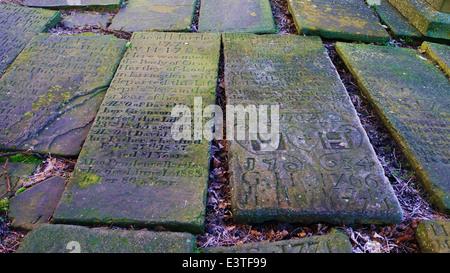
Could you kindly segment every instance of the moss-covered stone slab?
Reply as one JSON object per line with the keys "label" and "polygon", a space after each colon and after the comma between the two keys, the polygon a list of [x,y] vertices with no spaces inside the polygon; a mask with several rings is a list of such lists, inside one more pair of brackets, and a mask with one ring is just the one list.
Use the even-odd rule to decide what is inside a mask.
{"label": "moss-covered stone slab", "polygon": [[45,8],[54,9],[74,9],[95,10],[103,10],[114,11],[119,10],[120,6],[121,6],[122,0],[24,0],[23,2],[24,6]]}
{"label": "moss-covered stone slab", "polygon": [[450,220],[438,219],[432,220],[425,220],[420,222],[416,229],[415,236],[419,244],[420,248],[423,253],[450,253]]}
{"label": "moss-covered stone slab", "polygon": [[450,124],[449,107],[450,82],[442,72],[430,61],[417,51],[405,48],[384,47],[369,45],[355,45],[343,43],[336,43],[336,49],[351,72],[357,80],[364,94],[377,112],[381,119],[396,141],[430,194],[432,200],[443,212],[450,213],[450,170],[449,165],[450,161],[449,146],[450,141],[448,132]]}
{"label": "moss-covered stone slab", "polygon": [[421,48],[423,50],[424,50],[426,55],[430,57],[433,61],[437,63],[448,76],[450,76],[450,46],[441,44],[434,43],[426,41],[422,43]]}
{"label": "moss-covered stone slab", "polygon": [[[316,222],[343,223],[394,223],[400,221],[402,213],[392,189],[360,123],[355,110],[341,81],[323,46],[320,38],[315,36],[276,35],[224,34],[225,74],[225,83],[228,105],[247,107],[254,105],[260,109],[263,104],[279,106],[279,137],[273,139],[275,149],[262,148],[269,141],[263,141],[261,134],[251,139],[247,135],[243,141],[234,136],[229,137],[231,201],[234,219],[239,222],[262,222],[270,220],[309,223]],[[236,130],[249,125],[248,119],[246,124],[235,123]],[[235,114],[227,109],[227,120]],[[227,124],[227,134],[231,134],[229,130],[231,124]]]}
{"label": "moss-covered stone slab", "polygon": [[234,246],[229,246],[209,247],[202,249],[207,253],[352,253],[352,247],[346,233],[341,231],[333,230],[329,235],[313,236],[299,239],[295,239],[272,242],[260,242],[250,243]]}
{"label": "moss-covered stone slab", "polygon": [[16,155],[8,158],[0,158],[0,196],[5,197],[9,197],[13,195],[19,188],[21,183],[26,181],[28,177],[32,175],[35,172],[43,160],[39,158],[31,155],[21,156],[23,155]]}
{"label": "moss-covered stone slab", "polygon": [[193,104],[196,97],[202,100],[203,105],[215,104],[215,91],[217,79],[220,50],[220,34],[135,32],[131,39],[131,46],[124,56],[108,91],[78,160],[75,170],[54,217],[56,223],[97,224],[113,224],[123,226],[163,226],[171,230],[199,233],[203,231],[205,212],[205,204],[209,171],[210,143],[204,139],[198,140],[193,138],[176,140],[172,137],[172,127],[179,116],[171,117],[171,111],[178,104],[186,105],[194,114]]}
{"label": "moss-covered stone slab", "polygon": [[10,199],[10,204],[8,213],[8,217],[11,221],[11,227],[27,230],[30,230],[41,224],[49,222],[61,197],[62,193],[65,188],[66,180],[62,177],[56,176],[37,184],[28,189],[16,196]]}
{"label": "moss-covered stone slab", "polygon": [[4,4],[0,4],[0,77],[17,56],[20,52],[34,36],[55,26],[60,21],[61,17],[60,12],[9,5]]}
{"label": "moss-covered stone slab", "polygon": [[390,3],[402,14],[410,21],[412,25],[418,29],[422,34],[428,37],[442,39],[450,39],[450,14],[448,13],[440,12],[436,10],[428,3],[424,0],[389,0]]}
{"label": "moss-covered stone slab", "polygon": [[192,253],[196,244],[195,236],[188,233],[142,231],[132,230],[116,230],[97,228],[89,228],[80,226],[68,225],[62,225],[42,224],[34,229],[25,236],[16,253]]}
{"label": "moss-covered stone slab", "polygon": [[277,29],[272,14],[270,4],[268,0],[258,0],[254,1],[244,0],[230,0],[226,1],[218,0],[203,0],[201,3],[199,22],[199,32],[219,32],[242,33],[276,33]]}
{"label": "moss-covered stone slab", "polygon": [[183,32],[190,31],[197,0],[175,0],[171,1],[159,0],[129,0],[126,6],[122,7],[119,12],[114,18],[110,28],[114,30],[121,30],[129,32],[142,31],[162,31]]}
{"label": "moss-covered stone slab", "polygon": [[380,5],[374,5],[376,11],[380,17],[382,22],[388,26],[391,32],[394,37],[416,39],[423,39],[423,35],[400,13],[397,9],[390,4],[388,0],[380,0]]}
{"label": "moss-covered stone slab", "polygon": [[390,40],[389,35],[381,25],[371,9],[363,1],[357,0],[342,0],[338,1],[320,0],[287,0],[288,4],[289,10],[293,17],[296,27],[300,34],[313,35],[318,35],[325,38],[334,39],[338,39],[353,40],[367,42],[386,42]]}
{"label": "moss-covered stone slab", "polygon": [[449,13],[450,13],[450,1],[448,0],[426,0],[432,7],[438,11]]}
{"label": "moss-covered stone slab", "polygon": [[65,36],[40,34],[33,38],[7,71],[0,79],[0,148],[10,150],[26,150],[31,149],[38,152],[65,155],[77,155],[80,150],[95,117],[102,100],[126,47],[126,41],[118,39],[111,35],[85,35]]}

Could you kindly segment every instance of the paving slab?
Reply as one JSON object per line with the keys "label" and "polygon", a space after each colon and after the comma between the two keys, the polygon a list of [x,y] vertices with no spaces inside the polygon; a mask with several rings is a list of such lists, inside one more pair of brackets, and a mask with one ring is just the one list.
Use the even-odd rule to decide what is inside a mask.
{"label": "paving slab", "polygon": [[73,12],[73,13],[66,15],[62,20],[62,24],[66,27],[82,26],[87,25],[102,26],[106,28],[109,22],[112,17],[110,14],[106,13],[99,13],[77,12]]}
{"label": "paving slab", "polygon": [[20,52],[34,36],[55,26],[60,21],[61,17],[60,12],[9,5],[4,4],[0,4],[0,77],[17,56]]}
{"label": "paving slab", "polygon": [[250,243],[234,246],[226,246],[210,247],[202,249],[207,253],[352,253],[352,247],[348,239],[348,235],[344,232],[335,230],[328,235],[324,235],[314,236],[298,239],[285,240],[273,242],[258,242]]}
{"label": "paving slab", "polygon": [[450,83],[446,76],[432,63],[415,50],[404,48],[385,47],[369,45],[354,45],[343,43],[337,43],[336,48],[346,65],[357,80],[364,94],[396,141],[430,194],[432,202],[446,213],[450,213],[450,182],[448,178],[450,174],[449,136],[448,132],[450,124],[449,115],[449,106]]}
{"label": "paving slab", "polygon": [[67,36],[40,34],[30,41],[8,70],[0,79],[0,145],[0,149],[15,150],[26,150],[31,149],[37,152],[65,155],[75,155],[79,153],[102,100],[126,47],[126,41],[118,39],[111,35],[81,35]]}
{"label": "paving slab", "polygon": [[8,217],[11,221],[11,227],[26,230],[31,230],[37,226],[44,223],[48,223],[53,214],[65,188],[66,183],[64,178],[59,176],[55,176],[35,185],[16,196],[10,199],[10,204],[8,213]]}
{"label": "paving slab", "polygon": [[56,223],[72,223],[89,225],[99,223],[126,226],[161,226],[177,231],[202,232],[204,224],[207,183],[209,174],[210,142],[205,140],[185,139],[175,140],[172,136],[172,127],[179,118],[171,116],[172,108],[178,104],[183,104],[194,112],[193,105],[195,97],[200,98],[204,105],[215,104],[215,98],[220,50],[220,34],[135,32],[131,39],[131,46],[124,56],[108,91],[78,160],[75,170],[54,217]]}
{"label": "paving slab", "polygon": [[174,0],[169,2],[162,0],[129,0],[126,5],[121,8],[119,12],[114,18],[110,28],[114,30],[121,30],[129,32],[142,31],[161,31],[184,32],[191,30],[191,26],[194,16],[197,0]]}
{"label": "paving slab", "polygon": [[114,230],[102,228],[89,228],[80,226],[68,225],[62,225],[42,224],[34,229],[25,236],[16,253],[192,253],[196,244],[195,236],[188,233],[164,232],[157,232],[142,230]]}
{"label": "paving slab", "polygon": [[425,220],[420,222],[416,229],[415,235],[420,247],[421,251],[424,253],[450,253],[450,220],[446,219],[434,219],[432,220]]}
{"label": "paving slab", "polygon": [[52,9],[72,9],[93,10],[102,10],[115,11],[119,10],[120,6],[121,6],[122,0],[24,0],[23,5],[31,7],[36,7]]}
{"label": "paving slab", "polygon": [[[279,106],[279,136],[272,139],[274,149],[262,148],[269,145],[261,135],[241,140],[233,135],[229,138],[231,200],[234,219],[239,222],[262,222],[270,220],[309,223],[318,222],[343,223],[394,223],[400,221],[402,213],[392,189],[360,123],[355,110],[341,81],[323,46],[320,38],[315,36],[277,35],[224,34],[225,82],[228,105],[247,107],[253,104],[260,109],[262,104]],[[234,134],[242,127],[251,126],[249,121],[244,124],[236,123],[234,132],[229,132],[230,123],[227,124],[227,134]],[[227,122],[234,113],[227,109]]]}
{"label": "paving slab", "polygon": [[425,51],[425,54],[429,56],[433,61],[437,63],[448,76],[450,76],[450,46],[426,41],[426,42],[422,42],[421,49]]}
{"label": "paving slab", "polygon": [[313,35],[317,35],[323,38],[353,40],[367,42],[387,42],[390,40],[389,35],[381,25],[373,12],[363,1],[357,0],[341,0],[337,1],[321,0],[287,0],[288,4],[289,10],[293,17],[296,27],[300,34]]}
{"label": "paving slab", "polygon": [[201,4],[199,20],[199,32],[219,32],[242,33],[258,33],[263,34],[272,33],[276,33],[277,29],[273,18],[270,4],[268,0],[230,0],[226,1],[218,0],[203,0]]}
{"label": "paving slab", "polygon": [[380,5],[374,5],[376,11],[380,17],[382,22],[389,27],[391,32],[394,37],[415,39],[419,39],[419,40],[424,38],[422,34],[393,6],[389,2],[388,0],[380,0]]}
{"label": "paving slab", "polygon": [[428,3],[424,0],[389,0],[390,3],[402,14],[410,21],[412,25],[418,29],[422,34],[428,37],[442,39],[450,39],[450,14],[448,13],[440,12],[436,10]]}

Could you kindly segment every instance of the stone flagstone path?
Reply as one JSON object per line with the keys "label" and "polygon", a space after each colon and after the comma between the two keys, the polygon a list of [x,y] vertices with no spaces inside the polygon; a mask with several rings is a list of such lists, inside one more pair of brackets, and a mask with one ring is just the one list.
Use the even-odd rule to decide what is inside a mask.
{"label": "stone flagstone path", "polygon": [[[223,186],[230,186],[230,222],[250,225],[271,222],[290,225],[324,224],[333,227],[327,234],[272,242],[253,242],[240,245],[206,247],[204,252],[241,253],[293,252],[298,253],[348,253],[357,240],[344,227],[367,224],[390,227],[412,221],[403,200],[397,196],[362,125],[357,112],[331,58],[342,60],[410,163],[443,219],[420,220],[415,237],[422,252],[448,252],[450,248],[450,200],[448,127],[449,123],[449,13],[447,0],[382,0],[370,7],[364,0],[285,0],[299,35],[281,35],[273,1],[265,0],[199,1],[121,0],[24,0],[23,5],[47,9],[0,4],[0,153],[31,150],[36,153],[78,158],[71,179],[54,176],[29,188],[16,191],[37,168],[40,161],[27,157],[0,158],[0,193],[9,206],[7,217],[15,229],[31,230],[24,238],[17,252],[183,252],[196,252],[198,236],[214,232],[205,228],[209,209],[206,196],[215,194],[208,184],[214,164],[211,136],[227,135],[226,155],[230,176]],[[103,34],[56,35],[42,32],[61,29],[61,12],[66,23],[75,17],[77,26],[102,17],[102,28],[92,26],[91,31],[100,29]],[[275,129],[279,120],[279,131],[268,135],[260,123],[269,119],[267,130]],[[223,99],[226,104],[222,123],[216,103]],[[243,139],[237,138],[243,128],[246,134]],[[256,124],[259,131],[246,132]]]}

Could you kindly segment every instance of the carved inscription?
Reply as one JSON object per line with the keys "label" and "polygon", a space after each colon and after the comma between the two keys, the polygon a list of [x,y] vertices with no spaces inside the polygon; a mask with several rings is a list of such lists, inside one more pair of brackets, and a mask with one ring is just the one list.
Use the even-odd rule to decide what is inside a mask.
{"label": "carved inscription", "polygon": [[225,81],[228,104],[266,104],[280,103],[280,146],[275,151],[267,152],[260,151],[254,140],[241,141],[229,140],[230,161],[232,192],[232,203],[235,219],[244,222],[259,222],[271,220],[303,221],[308,222],[320,221],[339,222],[378,222],[391,223],[401,220],[401,210],[390,186],[361,126],[347,94],[318,37],[278,36],[260,36],[240,34],[225,34],[224,38],[225,66]]}
{"label": "carved inscription", "polygon": [[450,221],[442,219],[436,219],[432,220],[426,220],[421,222],[418,226],[416,232],[416,236],[421,248],[422,252],[435,253],[450,253]]}
{"label": "carved inscription", "polygon": [[[220,36],[216,34],[188,34],[135,32],[131,40],[132,45],[127,51],[110,86],[82,151],[66,196],[82,190],[79,198],[72,198],[70,203],[61,205],[55,219],[62,221],[72,218],[82,218],[84,222],[89,216],[73,213],[70,206],[82,210],[85,199],[93,199],[95,190],[106,189],[96,201],[86,206],[103,209],[92,213],[90,217],[99,218],[106,217],[118,224],[147,225],[161,225],[176,229],[186,229],[196,233],[202,230],[209,162],[209,142],[204,140],[174,140],[171,134],[171,128],[174,122],[185,117],[171,117],[171,111],[178,103],[193,107],[195,97],[201,97],[204,104],[214,104],[220,46]],[[131,208],[127,211],[115,209],[119,206]]]}

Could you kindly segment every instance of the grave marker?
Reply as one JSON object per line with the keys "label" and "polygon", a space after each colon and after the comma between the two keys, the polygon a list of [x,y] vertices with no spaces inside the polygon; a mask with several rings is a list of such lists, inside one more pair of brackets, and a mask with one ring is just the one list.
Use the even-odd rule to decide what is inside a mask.
{"label": "grave marker", "polygon": [[225,82],[228,105],[273,104],[280,105],[279,145],[276,150],[267,152],[260,150],[262,139],[240,141],[229,139],[231,196],[233,215],[237,222],[283,221],[309,223],[316,222],[349,223],[394,223],[400,221],[402,214],[398,202],[357,116],[356,112],[338,75],[325,50],[319,37],[311,37],[275,35],[224,34]]}
{"label": "grave marker", "polygon": [[431,220],[425,220],[419,223],[416,230],[416,237],[421,249],[422,253],[450,253],[450,220],[440,219],[435,219]]}
{"label": "grave marker", "polygon": [[26,150],[31,149],[38,152],[66,155],[77,155],[80,150],[95,117],[106,90],[114,74],[125,48],[126,41],[118,39],[111,35],[81,35],[67,36],[40,34],[31,40],[4,75],[0,79],[0,148],[11,150]]}
{"label": "grave marker", "polygon": [[449,136],[448,132],[450,123],[449,116],[449,103],[450,83],[443,73],[430,61],[425,58],[417,51],[411,49],[365,45],[354,45],[343,43],[336,43],[336,49],[351,72],[357,80],[364,94],[377,112],[385,125],[392,135],[430,194],[433,202],[444,212],[450,212],[450,182],[448,178],[450,174]]}
{"label": "grave marker", "polygon": [[89,225],[98,223],[128,226],[161,226],[178,231],[203,232],[206,194],[209,171],[210,143],[205,140],[173,140],[171,133],[171,128],[177,118],[171,116],[171,111],[178,103],[192,108],[194,97],[200,97],[205,105],[214,104],[220,48],[220,36],[216,34],[196,34],[137,32],[131,38],[132,45],[127,51],[112,82],[81,153],[73,175],[55,214],[55,222],[60,223],[73,223]]}

